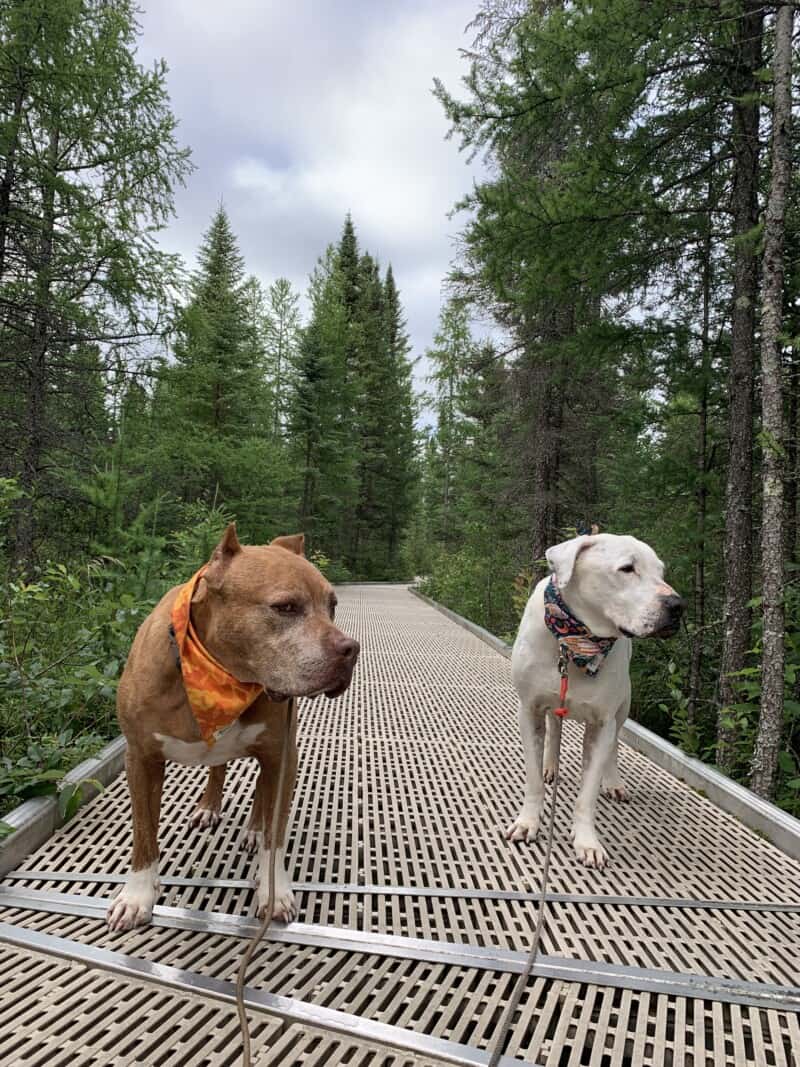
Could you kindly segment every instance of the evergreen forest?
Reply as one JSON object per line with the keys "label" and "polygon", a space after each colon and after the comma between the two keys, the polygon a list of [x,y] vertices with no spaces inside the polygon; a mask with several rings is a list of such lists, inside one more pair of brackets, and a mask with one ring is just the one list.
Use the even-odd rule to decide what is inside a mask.
{"label": "evergreen forest", "polygon": [[304,530],[309,556],[333,581],[417,581],[425,593],[510,641],[548,546],[589,528],[634,535],[652,544],[687,603],[684,628],[673,641],[638,643],[632,664],[635,719],[800,816],[800,577],[797,432],[800,409],[800,197],[792,123],[797,79],[795,5],[739,0],[476,1],[462,84],[435,80],[443,139],[481,170],[452,207],[460,236],[441,289],[440,324],[425,349],[412,352],[400,278],[383,249],[363,246],[356,203],[319,248],[304,290],[249,270],[226,202],[211,202],[193,263],[170,251],[162,235],[195,168],[168,95],[166,62],[145,66],[137,56],[138,8],[131,0],[1,0],[0,22],[0,815],[25,797],[56,791],[65,771],[116,734],[113,691],[133,635],[157,599],[206,560],[226,523],[234,519],[244,544]]}

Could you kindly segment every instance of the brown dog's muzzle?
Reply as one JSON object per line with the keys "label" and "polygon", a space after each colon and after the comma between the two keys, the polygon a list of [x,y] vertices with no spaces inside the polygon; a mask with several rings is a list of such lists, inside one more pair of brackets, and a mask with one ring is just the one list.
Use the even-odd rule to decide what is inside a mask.
{"label": "brown dog's muzzle", "polygon": [[332,699],[340,695],[349,687],[353,671],[360,652],[360,645],[356,640],[338,631],[332,641],[331,648],[332,654],[336,661],[335,671],[336,683],[330,688],[325,690],[325,696]]}

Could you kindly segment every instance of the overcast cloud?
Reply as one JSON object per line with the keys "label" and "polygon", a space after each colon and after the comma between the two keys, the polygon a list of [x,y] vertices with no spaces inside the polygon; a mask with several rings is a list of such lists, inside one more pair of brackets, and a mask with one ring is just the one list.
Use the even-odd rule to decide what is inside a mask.
{"label": "overcast cloud", "polygon": [[446,217],[457,199],[470,188],[477,171],[445,136],[448,124],[431,91],[434,75],[456,90],[465,67],[458,50],[470,42],[464,31],[475,12],[475,0],[322,3],[261,0],[144,0],[140,53],[143,63],[162,56],[169,64],[168,84],[183,143],[191,146],[196,170],[177,197],[177,218],[165,235],[163,244],[193,263],[197,245],[221,197],[229,213],[249,269],[267,283],[284,274],[303,291],[314,263],[327,244],[338,239],[345,212],[352,212],[360,242],[385,264],[392,263],[405,308],[414,355],[420,355],[432,339],[440,306],[442,281],[454,256],[453,239],[460,223]]}

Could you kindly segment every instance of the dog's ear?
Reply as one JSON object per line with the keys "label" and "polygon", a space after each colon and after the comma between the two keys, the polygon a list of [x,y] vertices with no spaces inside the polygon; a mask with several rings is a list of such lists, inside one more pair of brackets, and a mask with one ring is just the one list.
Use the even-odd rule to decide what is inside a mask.
{"label": "dog's ear", "polygon": [[208,588],[217,589],[221,587],[227,568],[234,556],[241,552],[242,548],[237,537],[235,523],[231,522],[227,527],[220,541],[212,553],[206,571],[198,583],[192,602],[200,602],[205,598]]}
{"label": "dog's ear", "polygon": [[581,535],[547,549],[545,556],[548,564],[555,577],[558,587],[563,589],[568,583],[572,576],[576,560],[579,554],[593,543],[593,538],[588,535]]}
{"label": "dog's ear", "polygon": [[303,533],[300,534],[281,536],[274,539],[269,543],[283,548],[299,556],[305,556],[305,537]]}

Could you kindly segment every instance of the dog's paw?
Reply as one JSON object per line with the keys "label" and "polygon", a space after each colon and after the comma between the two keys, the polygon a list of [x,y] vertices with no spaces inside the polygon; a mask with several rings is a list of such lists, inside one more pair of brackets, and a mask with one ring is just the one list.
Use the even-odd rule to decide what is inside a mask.
{"label": "dog's paw", "polygon": [[198,804],[190,819],[190,825],[195,829],[213,829],[219,824],[221,817],[219,809],[214,809],[203,807]]}
{"label": "dog's paw", "polygon": [[602,792],[604,796],[618,803],[628,803],[631,799],[631,795],[627,788],[620,781],[615,782],[602,783]]}
{"label": "dog's paw", "polygon": [[538,833],[540,820],[539,815],[531,815],[521,812],[514,822],[510,824],[505,834],[506,840],[513,842],[521,842],[534,841]]}
{"label": "dog's paw", "polygon": [[111,931],[127,931],[150,922],[154,905],[160,888],[158,881],[147,877],[143,878],[133,875],[112,900],[107,912],[107,924]]}
{"label": "dog's paw", "polygon": [[577,859],[583,865],[590,868],[601,869],[605,867],[608,860],[608,854],[596,837],[580,837],[576,835],[573,842]]}
{"label": "dog's paw", "polygon": [[548,784],[553,782],[555,777],[555,765],[546,765],[543,770],[543,781]]}
{"label": "dog's paw", "polygon": [[260,832],[248,828],[242,835],[240,839],[240,847],[245,851],[251,854],[255,853],[260,846],[261,838]]}
{"label": "dog's paw", "polygon": [[[283,887],[276,885],[276,892],[272,915],[273,919],[286,923],[296,920],[299,913],[295,895],[291,889],[284,886]],[[268,901],[268,893],[259,889],[257,915],[259,919],[263,919],[265,914]]]}

